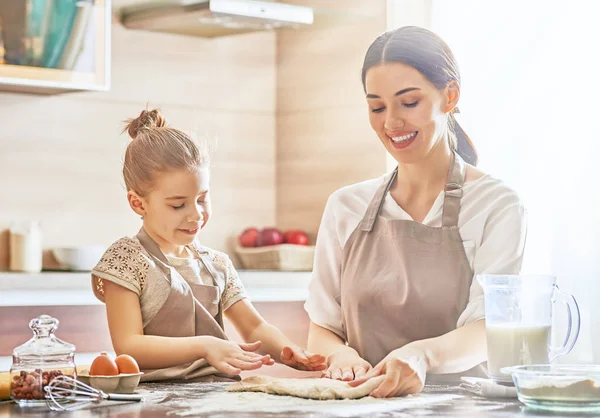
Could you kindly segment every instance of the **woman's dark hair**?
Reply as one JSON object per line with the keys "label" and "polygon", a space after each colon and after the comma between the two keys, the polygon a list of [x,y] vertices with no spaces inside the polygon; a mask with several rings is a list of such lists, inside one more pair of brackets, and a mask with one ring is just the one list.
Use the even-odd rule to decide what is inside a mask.
{"label": "woman's dark hair", "polygon": [[[363,88],[365,88],[366,73],[371,68],[381,64],[399,62],[406,64],[414,68],[424,75],[436,88],[441,89],[447,86],[451,81],[455,81],[460,87],[460,76],[457,64],[453,54],[449,47],[439,36],[428,30],[413,26],[405,26],[382,34],[372,43],[367,52],[364,61],[362,71],[362,78]],[[469,137],[457,122],[454,116],[455,110],[449,114],[448,122],[451,145],[468,164],[476,165],[478,158],[476,151]]]}

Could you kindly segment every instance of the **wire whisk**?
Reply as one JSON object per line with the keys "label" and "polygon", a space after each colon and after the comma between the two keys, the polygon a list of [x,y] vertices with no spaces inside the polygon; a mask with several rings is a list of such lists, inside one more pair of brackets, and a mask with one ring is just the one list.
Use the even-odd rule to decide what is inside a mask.
{"label": "wire whisk", "polygon": [[144,399],[141,395],[133,394],[116,394],[112,393],[108,394],[100,390],[96,389],[69,376],[62,375],[55,378],[44,388],[46,401],[49,408],[55,411],[70,411],[83,408],[93,403],[98,403],[105,400],[120,401],[143,401]]}

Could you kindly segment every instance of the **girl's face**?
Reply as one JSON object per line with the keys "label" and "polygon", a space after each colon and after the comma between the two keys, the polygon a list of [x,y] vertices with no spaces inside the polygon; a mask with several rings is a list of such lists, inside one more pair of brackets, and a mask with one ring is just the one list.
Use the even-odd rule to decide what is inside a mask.
{"label": "girl's face", "polygon": [[206,224],[211,214],[211,207],[209,197],[209,184],[210,174],[208,168],[198,168],[194,169],[181,169],[162,173],[158,176],[153,189],[148,195],[143,198],[130,191],[127,196],[134,211],[144,218],[144,228],[164,251],[177,253],[182,246],[189,245],[196,237],[198,233]]}
{"label": "girl's face", "polygon": [[438,89],[416,69],[403,63],[386,63],[371,68],[367,71],[365,81],[366,96],[369,107],[370,124],[389,153],[400,163],[413,163],[422,159],[438,146],[446,144],[447,115],[456,105],[460,93],[457,82],[451,82],[443,89]]}

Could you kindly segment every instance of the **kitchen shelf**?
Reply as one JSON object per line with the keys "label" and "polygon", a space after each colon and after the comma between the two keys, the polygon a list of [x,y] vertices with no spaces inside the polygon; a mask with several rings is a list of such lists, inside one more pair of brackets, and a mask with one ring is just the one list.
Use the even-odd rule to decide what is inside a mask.
{"label": "kitchen shelf", "polygon": [[72,91],[108,91],[110,86],[111,0],[66,0],[59,2],[46,1],[38,2],[26,1],[12,2],[0,2],[0,34],[0,91],[20,92],[42,94],[51,94]]}
{"label": "kitchen shelf", "polygon": [[53,69],[11,65],[0,65],[0,91],[19,92],[41,94],[50,94],[74,91],[107,91],[110,87],[106,75],[100,72],[92,73],[78,73],[73,71]]}

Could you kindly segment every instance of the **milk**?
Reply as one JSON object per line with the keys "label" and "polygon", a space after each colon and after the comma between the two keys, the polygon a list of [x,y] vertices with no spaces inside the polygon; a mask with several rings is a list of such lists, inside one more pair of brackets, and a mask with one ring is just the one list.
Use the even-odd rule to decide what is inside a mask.
{"label": "milk", "polygon": [[492,379],[500,381],[511,382],[511,377],[500,372],[502,368],[516,365],[537,364],[549,364],[549,349],[551,330],[551,325],[539,326],[526,326],[515,324],[503,324],[501,325],[490,325],[486,326],[487,340],[488,364],[488,373]]}
{"label": "milk", "polygon": [[42,271],[42,254],[43,252],[41,230],[37,221],[32,221],[28,223],[19,225],[13,225],[10,229],[9,245],[10,251],[9,270],[13,271],[34,273]]}

